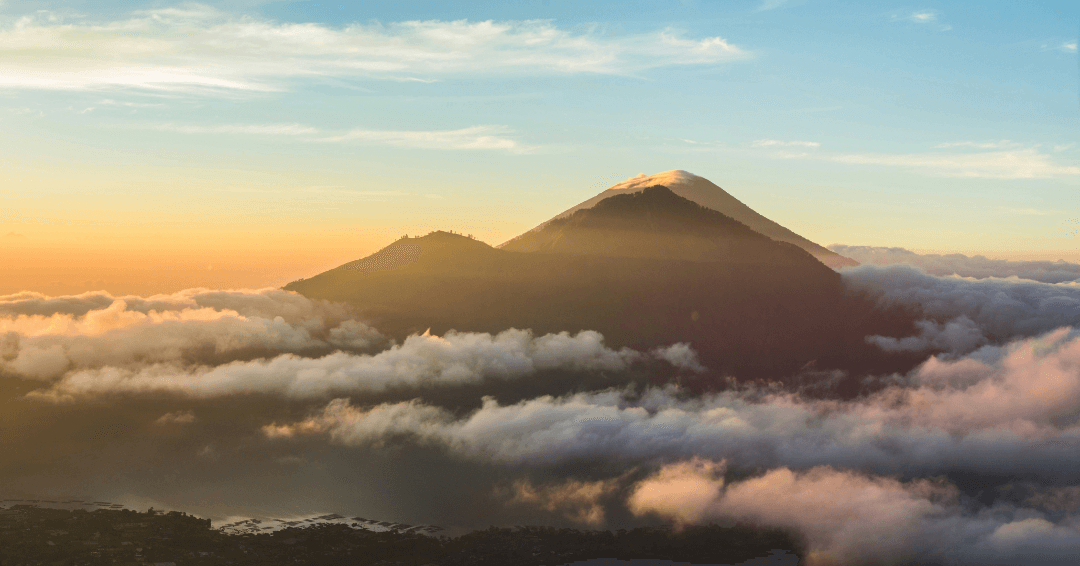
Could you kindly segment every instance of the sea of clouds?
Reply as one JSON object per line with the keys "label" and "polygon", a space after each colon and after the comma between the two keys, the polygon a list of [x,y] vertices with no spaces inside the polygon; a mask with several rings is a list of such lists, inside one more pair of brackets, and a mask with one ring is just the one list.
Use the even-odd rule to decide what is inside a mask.
{"label": "sea of clouds", "polygon": [[[687,343],[647,352],[611,348],[593,331],[539,335],[513,328],[496,334],[457,332],[415,335],[397,344],[357,318],[352,309],[279,290],[191,291],[151,297],[115,297],[103,292],[61,297],[27,293],[0,297],[0,376],[15,387],[0,423],[19,427],[22,450],[51,433],[17,419],[62,420],[77,413],[92,423],[117,414],[128,420],[86,435],[117,461],[144,463],[138,472],[79,453],[80,474],[101,476],[107,468],[132,498],[161,498],[161,468],[175,466],[196,495],[170,499],[195,511],[210,492],[255,507],[273,508],[273,499],[349,502],[351,514],[396,505],[415,522],[475,524],[551,521],[603,528],[656,519],[679,524],[740,520],[795,529],[807,539],[813,564],[1066,564],[1080,551],[1080,286],[1066,276],[1071,264],[1021,263],[865,249],[889,260],[842,271],[846,285],[923,313],[918,334],[906,337],[867,336],[883,351],[924,351],[926,360],[905,375],[867,376],[884,385],[856,399],[809,398],[785,387],[742,385],[693,394],[676,384],[678,375],[709,375]],[[484,393],[489,387],[504,391],[558,374],[604,377],[605,386],[518,397]],[[30,490],[29,463],[0,465],[0,482]],[[436,394],[466,389],[479,398],[473,406],[441,402]],[[256,480],[277,485],[276,492],[224,488]],[[163,446],[158,464],[128,453]],[[50,462],[69,462],[62,448],[50,448]],[[646,383],[631,378],[644,372],[654,378]]]}

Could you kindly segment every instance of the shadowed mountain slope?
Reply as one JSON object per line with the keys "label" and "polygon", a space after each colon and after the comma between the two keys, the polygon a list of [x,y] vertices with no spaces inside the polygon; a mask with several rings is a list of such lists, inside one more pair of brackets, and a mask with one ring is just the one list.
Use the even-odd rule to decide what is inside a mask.
{"label": "shadowed mountain slope", "polygon": [[650,176],[640,175],[615,185],[596,196],[560,214],[538,227],[499,246],[510,251],[525,251],[519,242],[527,236],[546,227],[550,223],[570,216],[579,210],[590,209],[613,196],[637,193],[651,186],[665,186],[677,195],[705,207],[719,212],[757,232],[774,240],[790,243],[805,250],[827,266],[836,269],[845,266],[854,266],[858,263],[812,242],[759,214],[708,180],[682,170],[674,170]]}
{"label": "shadowed mountain slope", "polygon": [[[875,311],[869,300],[847,294],[838,274],[793,245],[772,240],[715,211],[698,206],[660,186],[637,194],[626,194],[553,223],[521,240],[530,252],[505,251],[465,237],[444,232],[400,240],[374,255],[285,287],[309,297],[353,303],[376,328],[396,338],[428,330],[440,335],[448,330],[498,332],[513,327],[530,329],[537,334],[566,331],[595,330],[602,333],[611,347],[629,346],[641,350],[682,342],[691,343],[714,378],[729,375],[746,378],[791,376],[807,366],[865,371],[892,371],[909,366],[912,360],[900,354],[888,355],[865,343],[866,334],[907,335],[914,331],[907,313]],[[362,271],[349,266],[380,264],[379,257],[407,257],[390,269]],[[394,250],[407,245],[411,255]]]}

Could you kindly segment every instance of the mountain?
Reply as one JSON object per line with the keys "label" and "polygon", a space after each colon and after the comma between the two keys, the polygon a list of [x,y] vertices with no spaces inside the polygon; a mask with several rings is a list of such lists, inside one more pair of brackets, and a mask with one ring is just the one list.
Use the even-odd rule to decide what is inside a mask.
{"label": "mountain", "polygon": [[878,310],[868,299],[848,294],[838,274],[797,246],[767,238],[734,219],[683,198],[663,186],[619,194],[524,235],[516,246],[528,251],[502,250],[460,235],[444,232],[402,239],[372,255],[285,287],[309,297],[351,303],[378,329],[397,339],[429,329],[439,335],[451,329],[494,333],[510,328],[527,328],[538,334],[595,330],[603,334],[609,346],[645,350],[680,342],[692,344],[713,377],[776,378],[793,375],[807,367],[883,372],[899,371],[912,362],[901,354],[885,355],[864,341],[865,335],[907,335],[914,332],[913,320],[903,312]]}
{"label": "mountain", "polygon": [[521,243],[526,236],[540,230],[553,221],[566,218],[580,210],[592,208],[613,196],[637,193],[648,187],[665,186],[677,195],[707,208],[717,211],[759,233],[777,241],[790,243],[805,250],[821,262],[834,269],[858,265],[856,261],[847,258],[806,239],[757,213],[716,185],[706,179],[681,170],[673,170],[650,176],[640,175],[615,185],[592,198],[573,207],[534,229],[499,246],[503,249],[514,251],[528,251],[529,246]]}
{"label": "mountain", "polygon": [[665,186],[650,186],[635,192],[626,192],[596,203],[593,207],[580,209],[568,215],[558,217],[502,247],[505,251],[558,253],[626,257],[679,259],[698,261],[721,261],[731,264],[764,263],[800,264],[804,267],[828,273],[810,254],[794,245],[769,238],[728,216],[679,196]]}

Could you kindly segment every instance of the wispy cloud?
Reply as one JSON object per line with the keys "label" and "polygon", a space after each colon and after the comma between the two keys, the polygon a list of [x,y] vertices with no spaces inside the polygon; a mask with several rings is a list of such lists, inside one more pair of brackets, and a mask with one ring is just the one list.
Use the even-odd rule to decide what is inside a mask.
{"label": "wispy cloud", "polygon": [[1014,179],[1031,178],[1047,178],[1080,175],[1080,167],[1054,163],[1046,154],[1034,148],[1016,150],[958,154],[851,154],[830,156],[829,160],[840,163],[900,167],[936,176],[954,177]]}
{"label": "wispy cloud", "polygon": [[149,128],[155,130],[188,134],[227,134],[250,135],[289,136],[314,135],[321,133],[316,128],[299,124],[236,124],[202,125],[178,124],[168,123],[149,126]]}
{"label": "wispy cloud", "polygon": [[760,139],[755,141],[750,145],[753,147],[793,147],[816,148],[820,147],[820,142],[800,141],[786,141],[770,139]]}
{"label": "wispy cloud", "polygon": [[948,31],[952,29],[952,26],[941,21],[940,14],[937,10],[927,9],[901,14],[894,14],[892,17],[893,21],[905,21],[926,26],[939,31]]}
{"label": "wispy cloud", "polygon": [[[993,178],[1002,179],[1048,178],[1080,175],[1080,166],[1061,164],[1054,160],[1037,145],[1027,147],[1004,140],[999,142],[951,142],[933,146],[937,150],[952,150],[920,153],[891,154],[885,153],[832,153],[776,151],[770,155],[776,159],[812,159],[852,165],[864,165],[903,168],[927,175],[941,177]],[[780,144],[754,146],[765,148],[771,147],[784,148]],[[966,149],[978,151],[957,151]]]}
{"label": "wispy cloud", "polygon": [[1008,140],[993,141],[981,142],[970,141],[950,142],[938,144],[932,147],[935,149],[958,148],[991,149],[1001,149],[1022,147],[1022,143],[1012,142]]}
{"label": "wispy cloud", "polygon": [[326,142],[354,142],[422,149],[439,149],[502,150],[514,153],[528,153],[536,148],[522,145],[507,136],[511,131],[509,127],[483,125],[454,130],[412,131],[394,131],[354,129],[343,134],[327,137],[320,140]]}
{"label": "wispy cloud", "polygon": [[548,21],[412,21],[331,27],[314,23],[282,23],[237,16],[203,5],[133,12],[121,20],[92,22],[83,17],[69,22],[53,14],[38,12],[0,29],[0,60],[4,61],[0,88],[81,90],[129,88],[185,92],[272,91],[287,89],[289,81],[305,78],[373,78],[389,80],[431,82],[453,74],[573,73],[632,74],[655,67],[714,64],[749,57],[749,53],[720,37],[691,38],[672,28],[641,34],[613,36],[596,29],[576,33],[561,28]]}
{"label": "wispy cloud", "polygon": [[207,125],[166,123],[142,126],[147,129],[193,135],[216,134],[285,137],[307,142],[338,143],[357,143],[419,149],[462,150],[497,150],[520,154],[535,152],[538,147],[522,144],[512,138],[513,130],[505,125],[481,125],[452,130],[377,130],[357,128],[342,132],[334,132],[300,124],[227,124]]}

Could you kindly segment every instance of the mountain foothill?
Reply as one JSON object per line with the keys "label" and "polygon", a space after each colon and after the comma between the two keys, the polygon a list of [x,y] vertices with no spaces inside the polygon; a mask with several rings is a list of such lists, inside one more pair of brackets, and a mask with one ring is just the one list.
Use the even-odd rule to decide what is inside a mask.
{"label": "mountain foothill", "polygon": [[[510,328],[530,329],[536,334],[593,330],[602,333],[608,346],[646,350],[678,343],[690,343],[708,371],[687,382],[708,387],[736,380],[804,380],[827,375],[861,375],[908,370],[923,358],[908,354],[883,352],[865,341],[868,335],[902,336],[914,333],[915,314],[846,288],[836,268],[857,263],[830,251],[757,214],[712,183],[680,170],[647,177],[636,176],[497,247],[454,233],[439,231],[419,237],[401,239],[376,254],[284,287],[308,297],[351,303],[374,327],[399,340],[413,333],[458,331],[497,332]],[[860,385],[852,381],[832,385],[840,395],[857,394]],[[357,270],[356,265],[390,265],[384,269]],[[379,258],[409,258],[388,263]],[[394,251],[404,245],[410,254]]]}

